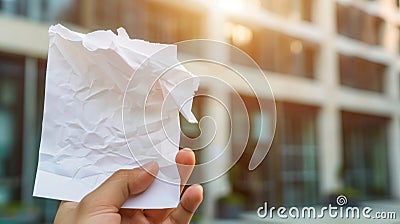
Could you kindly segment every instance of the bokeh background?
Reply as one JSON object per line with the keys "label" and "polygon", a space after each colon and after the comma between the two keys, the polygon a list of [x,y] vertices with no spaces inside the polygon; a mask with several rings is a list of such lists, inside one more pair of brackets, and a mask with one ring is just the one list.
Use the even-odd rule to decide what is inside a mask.
{"label": "bokeh background", "polygon": [[[57,201],[31,197],[36,169],[42,118],[48,41],[47,32],[49,26],[59,22],[77,31],[87,32],[99,29],[115,29],[124,26],[132,37],[163,43],[170,43],[197,38],[207,38],[229,43],[241,49],[251,56],[264,71],[275,94],[277,118],[275,137],[269,155],[254,172],[247,169],[254,145],[273,132],[271,123],[259,128],[260,120],[273,121],[269,115],[260,113],[256,98],[239,91],[248,111],[251,126],[245,154],[228,173],[215,181],[205,184],[205,199],[193,222],[200,223],[259,223],[255,210],[265,202],[272,206],[321,206],[335,201],[337,195],[346,195],[352,205],[361,206],[370,205],[377,210],[400,211],[400,10],[398,0],[140,0],[0,0],[0,223],[51,223],[58,205]],[[246,134],[240,125],[244,118],[235,110],[237,102],[229,90],[215,86],[201,86],[201,92],[219,95],[227,104],[232,120],[232,133],[228,131],[226,117],[204,100],[195,99],[194,110],[198,117],[213,114],[218,117],[220,136],[233,135],[229,148],[234,154],[237,150],[235,142],[240,142]],[[206,48],[207,54],[219,54],[230,63],[245,66],[250,66],[230,51],[218,52]],[[199,129],[182,121],[184,134],[193,137],[199,136]],[[198,151],[198,162],[205,161],[216,154]],[[331,220],[330,223],[366,223],[361,220]],[[257,89],[270,88],[260,84],[253,87]],[[212,148],[218,148],[221,141],[216,141]],[[271,99],[260,99],[268,103]],[[297,223],[296,219],[286,222]]]}

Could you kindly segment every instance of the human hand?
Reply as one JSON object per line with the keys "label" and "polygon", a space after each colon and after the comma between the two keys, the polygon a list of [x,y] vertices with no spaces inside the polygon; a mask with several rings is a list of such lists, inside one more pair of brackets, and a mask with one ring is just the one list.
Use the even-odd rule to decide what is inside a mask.
{"label": "human hand", "polygon": [[[96,189],[84,197],[79,203],[65,201],[61,202],[54,222],[56,224],[72,224],[76,223],[97,224],[135,223],[142,224],[158,223],[169,224],[178,224],[189,223],[194,213],[202,201],[203,195],[203,188],[199,185],[194,185],[186,189],[177,208],[161,209],[122,209],[121,207],[130,196],[139,194],[145,191],[152,183],[159,168],[157,162],[151,162],[144,165],[144,168],[137,168],[130,170],[120,170],[116,172],[101,185]],[[181,178],[181,192],[193,169],[195,162],[195,157],[193,152],[187,148],[179,151],[176,157],[176,161]]]}

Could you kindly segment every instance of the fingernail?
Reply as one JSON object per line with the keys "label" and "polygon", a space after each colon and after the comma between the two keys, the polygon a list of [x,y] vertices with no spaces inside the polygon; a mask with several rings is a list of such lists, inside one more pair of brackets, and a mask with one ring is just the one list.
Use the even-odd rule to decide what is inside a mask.
{"label": "fingernail", "polygon": [[151,161],[146,163],[142,166],[141,165],[141,169],[147,172],[149,172],[153,174],[157,173],[158,169],[158,163],[155,161]]}
{"label": "fingernail", "polygon": [[183,148],[185,149],[181,149],[180,152],[186,151],[184,152],[190,153],[195,156],[195,155],[194,151],[188,148]]}
{"label": "fingernail", "polygon": [[197,184],[193,184],[192,187],[195,188],[199,189],[199,190],[203,195],[203,187],[201,185]]}

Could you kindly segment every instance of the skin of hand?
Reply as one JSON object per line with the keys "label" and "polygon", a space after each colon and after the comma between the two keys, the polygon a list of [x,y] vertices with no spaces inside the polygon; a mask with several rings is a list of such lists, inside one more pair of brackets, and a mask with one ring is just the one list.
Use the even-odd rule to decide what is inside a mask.
{"label": "skin of hand", "polygon": [[[141,167],[130,170],[120,170],[115,173],[96,189],[84,197],[79,203],[65,201],[61,202],[54,222],[56,224],[73,224],[77,223],[88,224],[112,224],[127,223],[150,224],[156,223],[171,224],[180,224],[189,223],[193,215],[203,199],[203,188],[199,185],[193,185],[186,189],[182,196],[179,204],[177,208],[160,209],[122,209],[121,207],[130,196],[139,194],[145,191],[152,183],[159,169],[158,164],[154,161],[146,164]],[[181,179],[181,194],[185,183],[189,178],[195,163],[195,154],[189,149],[184,149],[179,151],[176,157],[176,161]]]}

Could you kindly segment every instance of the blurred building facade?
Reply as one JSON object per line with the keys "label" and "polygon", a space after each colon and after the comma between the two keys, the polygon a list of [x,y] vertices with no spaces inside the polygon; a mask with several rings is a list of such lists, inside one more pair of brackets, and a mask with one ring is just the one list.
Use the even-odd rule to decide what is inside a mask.
{"label": "blurred building facade", "polygon": [[[87,30],[126,28],[130,36],[156,42],[171,43],[194,38],[207,38],[230,43],[248,53],[265,72],[275,96],[278,119],[274,142],[266,160],[254,172],[246,170],[253,151],[247,150],[229,174],[205,185],[205,200],[200,213],[208,217],[218,216],[218,199],[227,195],[237,195],[243,197],[242,206],[248,210],[254,210],[266,201],[272,205],[310,205],[324,202],[331,195],[343,193],[361,200],[400,199],[400,177],[397,173],[400,168],[400,28],[400,16],[397,0],[331,0],[327,1],[309,0],[220,0],[216,1],[204,0],[179,1],[175,0],[95,0],[45,1],[1,0],[0,5],[0,24],[3,29],[0,38],[0,154],[0,205],[21,200],[23,205],[42,204],[49,210],[55,205],[47,201],[33,200],[31,196],[40,134],[47,46],[47,29],[50,22],[61,21],[77,25]],[[211,83],[201,90],[210,92],[229,102],[234,124],[240,122],[240,118],[235,118],[235,101],[230,99],[231,92]],[[226,115],[218,114],[211,106],[196,100],[194,109],[199,116],[213,114],[218,117],[221,126],[225,126]],[[259,117],[252,97],[243,90],[242,95],[252,123],[257,123]],[[244,62],[230,52],[218,52],[231,63],[240,64]],[[241,129],[233,127],[232,136],[246,135]],[[213,155],[202,154],[199,160],[205,160]],[[213,147],[218,148],[223,141],[217,140]],[[250,138],[248,148],[256,143]],[[230,149],[235,152],[234,138]],[[250,135],[259,135],[256,130],[252,130]],[[256,89],[268,88],[260,85]]]}
{"label": "blurred building facade", "polygon": [[55,1],[50,0],[42,1],[0,0],[0,25],[2,29],[0,37],[0,118],[1,122],[0,139],[0,223],[51,223],[58,205],[57,201],[32,198],[33,184],[37,162],[37,156],[40,138],[44,96],[44,90],[48,41],[48,28],[50,24],[60,19],[65,8],[71,3],[67,0]]}

